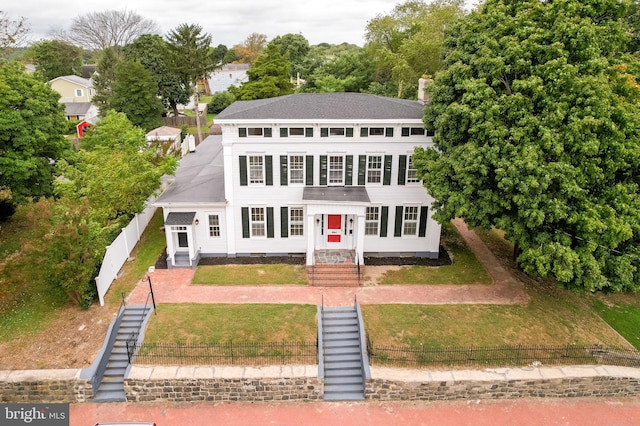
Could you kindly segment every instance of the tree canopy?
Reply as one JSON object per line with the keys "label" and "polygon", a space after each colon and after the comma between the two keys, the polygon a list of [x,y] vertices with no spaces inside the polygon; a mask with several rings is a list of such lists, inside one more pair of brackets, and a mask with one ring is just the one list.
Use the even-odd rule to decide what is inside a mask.
{"label": "tree canopy", "polygon": [[146,34],[139,37],[132,43],[124,47],[123,51],[125,60],[138,61],[150,72],[158,87],[158,95],[161,99],[166,109],[172,109],[177,116],[178,113],[178,104],[187,104],[191,93],[191,89],[189,80],[172,70],[169,60],[167,56],[168,44],[161,36],[157,35]]}
{"label": "tree canopy", "polygon": [[158,34],[158,26],[154,21],[147,19],[132,10],[111,10],[92,12],[74,17],[69,30],[53,30],[53,36],[77,46],[81,46],[88,50],[103,50],[109,47],[122,47],[132,42],[142,34]]}
{"label": "tree canopy", "polygon": [[117,66],[115,72],[115,79],[112,90],[112,96],[109,103],[110,107],[120,112],[124,112],[132,124],[140,127],[146,131],[149,131],[162,125],[161,117],[164,110],[161,100],[157,97],[158,87],[151,74],[141,63],[133,61],[122,61]]}
{"label": "tree canopy", "polygon": [[414,87],[408,94],[414,97],[419,79],[425,74],[432,75],[442,68],[441,51],[445,28],[464,15],[464,0],[435,0],[429,3],[421,0],[409,0],[396,6],[389,14],[379,15],[368,22],[365,35],[367,42],[367,48],[378,67],[388,68],[398,90],[398,97],[403,97],[406,87]]}
{"label": "tree canopy", "polygon": [[639,70],[637,59],[625,54],[629,34],[623,22],[624,4],[616,0],[513,1],[507,0],[488,0],[480,9],[452,25],[444,44],[445,70],[437,75],[430,89],[431,103],[425,109],[425,124],[434,131],[435,150],[417,150],[413,160],[435,200],[435,218],[441,222],[460,216],[472,227],[499,227],[520,250],[517,260],[527,273],[543,276],[551,275],[565,286],[618,291],[640,289],[640,172],[640,90],[633,70]]}
{"label": "tree canopy", "polygon": [[51,195],[53,191],[54,170],[53,163],[64,156],[65,152],[71,148],[63,135],[67,127],[63,105],[58,103],[60,95],[37,78],[26,73],[21,65],[13,62],[0,62],[0,189],[9,189],[14,202],[20,203],[32,197],[36,198]]}
{"label": "tree canopy", "polygon": [[291,67],[290,63],[280,52],[280,48],[275,44],[269,44],[262,55],[257,58],[254,65],[247,72],[250,79],[239,87],[233,87],[228,90],[239,100],[244,100],[261,99],[286,95],[293,93],[293,86],[290,81]]}
{"label": "tree canopy", "polygon": [[83,56],[83,52],[81,48],[72,45],[60,40],[40,40],[30,46],[26,55],[30,57],[35,67],[35,74],[44,81],[49,81],[60,76],[71,75],[81,75]]}

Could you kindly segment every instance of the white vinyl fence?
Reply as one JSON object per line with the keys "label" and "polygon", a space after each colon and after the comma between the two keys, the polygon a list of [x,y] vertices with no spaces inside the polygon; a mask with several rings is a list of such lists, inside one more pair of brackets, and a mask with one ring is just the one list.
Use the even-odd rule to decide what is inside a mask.
{"label": "white vinyl fence", "polygon": [[113,281],[116,279],[120,270],[129,257],[131,253],[154,214],[157,208],[150,205],[155,201],[155,198],[147,201],[148,207],[142,212],[136,215],[129,224],[108,247],[98,275],[96,281],[100,305],[104,307],[104,297]]}

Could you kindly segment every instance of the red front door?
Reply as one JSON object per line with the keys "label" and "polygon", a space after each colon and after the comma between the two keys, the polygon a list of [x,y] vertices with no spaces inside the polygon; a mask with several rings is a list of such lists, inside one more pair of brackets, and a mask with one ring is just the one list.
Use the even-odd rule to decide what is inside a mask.
{"label": "red front door", "polygon": [[331,243],[339,243],[341,240],[341,229],[342,227],[341,223],[342,215],[328,215],[328,219],[327,226],[328,229],[327,236],[328,234],[327,241]]}

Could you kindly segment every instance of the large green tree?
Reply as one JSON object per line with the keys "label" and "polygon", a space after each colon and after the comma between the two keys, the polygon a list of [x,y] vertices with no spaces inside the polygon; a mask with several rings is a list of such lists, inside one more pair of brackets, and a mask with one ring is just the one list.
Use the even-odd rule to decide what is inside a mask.
{"label": "large green tree", "polygon": [[140,127],[147,132],[162,125],[162,115],[164,108],[161,100],[157,97],[158,87],[150,72],[139,62],[131,61],[122,61],[117,66],[115,72],[115,79],[112,90],[112,96],[109,102],[110,107],[120,112],[124,112],[133,124]]}
{"label": "large green tree", "polygon": [[[464,0],[435,0],[429,3],[421,0],[409,0],[397,5],[389,14],[381,14],[368,22],[365,35],[368,50],[376,63],[380,73],[390,74],[397,88],[397,97],[415,96],[419,78],[425,75],[432,75],[443,67],[441,52],[445,29],[458,19],[464,15]],[[409,87],[415,89],[407,91]]]}
{"label": "large green tree", "polygon": [[640,289],[640,172],[640,90],[631,71],[640,69],[636,59],[623,54],[628,43],[628,31],[622,20],[625,13],[624,3],[616,0],[511,1],[507,0],[487,0],[480,10],[453,25],[445,42],[444,57],[446,69],[437,75],[431,89],[431,104],[426,107],[425,124],[435,131],[436,150],[417,150],[414,161],[430,193],[435,197],[436,219],[442,222],[461,216],[472,227],[497,227],[504,230],[508,239],[516,244],[519,264],[529,273],[544,276],[551,275],[566,286],[619,291]]}
{"label": "large green tree", "polygon": [[11,62],[0,62],[0,189],[9,189],[13,202],[21,203],[31,197],[36,198],[52,194],[55,174],[53,163],[64,156],[71,147],[63,136],[67,128],[63,105],[58,103],[60,95],[37,78],[26,73],[21,65]]}
{"label": "large green tree", "polygon": [[158,35],[145,34],[139,37],[132,43],[124,47],[124,59],[139,62],[150,72],[158,87],[158,95],[161,99],[166,109],[172,109],[175,115],[178,116],[178,104],[187,104],[191,93],[190,82],[181,75],[172,70],[166,53],[168,49],[168,42]]}
{"label": "large green tree", "polygon": [[172,174],[175,168],[176,162],[174,158],[161,155],[153,150],[146,149],[146,139],[144,131],[132,124],[124,113],[111,111],[102,119],[84,137],[76,158],[71,162],[63,164],[61,168],[66,179],[57,182],[58,195],[70,198],[87,199],[98,223],[107,224],[115,221],[117,228],[128,221],[133,215],[143,210],[145,201],[160,187],[160,177],[165,173]]}
{"label": "large green tree", "polygon": [[110,47],[105,49],[100,53],[96,69],[96,73],[93,78],[93,85],[95,92],[92,101],[99,109],[99,116],[104,117],[111,108],[110,104],[113,93],[113,87],[116,77],[116,68],[121,59],[120,57],[121,53],[119,48],[115,47]]}
{"label": "large green tree", "polygon": [[196,24],[181,24],[166,35],[169,46],[168,52],[170,60],[170,66],[173,71],[182,76],[190,82],[194,99],[198,137],[202,141],[201,122],[201,115],[199,112],[199,94],[197,85],[200,80],[208,78],[210,74],[218,65],[213,57],[212,41],[211,35],[207,33],[203,33],[201,26]]}
{"label": "large green tree", "polygon": [[291,68],[291,64],[280,52],[280,48],[275,44],[269,44],[262,55],[257,58],[252,68],[247,71],[250,80],[237,87],[232,87],[228,90],[239,100],[244,100],[261,99],[286,95],[293,93],[293,86],[290,80]]}
{"label": "large green tree", "polygon": [[31,45],[26,55],[32,59],[37,75],[45,81],[49,81],[55,78],[66,75],[81,75],[82,67],[83,52],[81,48],[72,45],[60,40],[41,40]]}

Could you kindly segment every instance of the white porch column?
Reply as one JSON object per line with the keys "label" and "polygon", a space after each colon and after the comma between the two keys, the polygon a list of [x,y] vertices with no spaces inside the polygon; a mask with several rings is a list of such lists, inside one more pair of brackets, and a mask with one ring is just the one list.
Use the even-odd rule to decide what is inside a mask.
{"label": "white porch column", "polygon": [[308,212],[307,217],[306,223],[307,237],[307,244],[306,265],[311,266],[314,264],[315,240],[316,232],[317,232],[315,224],[315,215]]}
{"label": "white porch column", "polygon": [[365,227],[365,221],[366,217],[365,214],[357,214],[357,231],[356,255],[359,260],[360,265],[364,265],[364,249]]}
{"label": "white porch column", "polygon": [[187,239],[188,243],[189,261],[189,265],[193,267],[192,261],[195,256],[195,243],[196,245],[195,236],[195,227],[196,225],[192,223],[192,225],[187,226]]}

